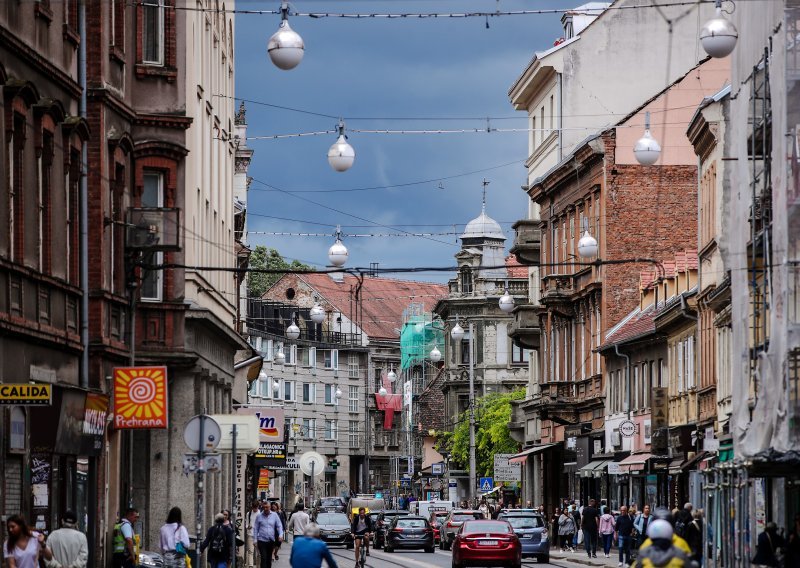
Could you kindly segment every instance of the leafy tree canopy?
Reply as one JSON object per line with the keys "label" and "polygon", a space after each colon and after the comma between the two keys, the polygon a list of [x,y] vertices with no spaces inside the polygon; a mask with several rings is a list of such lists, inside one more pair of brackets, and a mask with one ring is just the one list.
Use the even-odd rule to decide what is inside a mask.
{"label": "leafy tree canopy", "polygon": [[[285,270],[311,270],[311,267],[296,260],[288,263],[276,249],[267,247],[262,245],[257,245],[251,253],[249,268],[254,269]],[[273,284],[279,280],[282,275],[279,273],[266,273],[250,272],[248,280],[248,295],[251,297],[261,297]]]}
{"label": "leafy tree canopy", "polygon": [[[496,393],[475,399],[475,422],[476,458],[477,476],[492,476],[494,467],[494,454],[518,453],[520,443],[511,439],[508,426],[511,420],[511,402],[524,399],[526,389],[520,388],[508,393]],[[469,460],[469,409],[460,415],[453,431],[444,433],[440,438],[439,448],[450,452],[451,467],[461,467],[468,470]]]}

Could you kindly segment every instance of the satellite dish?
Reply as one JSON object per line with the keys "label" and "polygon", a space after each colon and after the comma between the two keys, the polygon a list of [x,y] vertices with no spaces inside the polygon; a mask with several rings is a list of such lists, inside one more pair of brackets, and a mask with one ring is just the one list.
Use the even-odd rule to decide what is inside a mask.
{"label": "satellite dish", "polygon": [[[184,431],[184,441],[191,451],[195,452],[199,452],[202,445],[202,451],[207,452],[216,449],[222,437],[220,425],[210,416],[206,415],[196,415],[186,425]],[[202,421],[202,441],[200,437],[201,423]]]}
{"label": "satellite dish", "polygon": [[310,477],[315,477],[323,473],[327,463],[325,458],[317,452],[310,451],[308,452],[304,452],[299,461],[300,470],[306,475]]}

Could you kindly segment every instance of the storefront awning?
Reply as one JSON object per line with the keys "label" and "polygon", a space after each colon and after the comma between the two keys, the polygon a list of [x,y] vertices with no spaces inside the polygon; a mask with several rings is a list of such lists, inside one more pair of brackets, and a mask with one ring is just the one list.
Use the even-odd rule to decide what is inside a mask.
{"label": "storefront awning", "polygon": [[641,453],[637,454],[633,454],[627,457],[620,462],[620,471],[624,473],[631,472],[635,472],[643,470],[648,460],[652,457],[650,453]]}
{"label": "storefront awning", "polygon": [[557,443],[551,443],[547,444],[540,444],[524,450],[521,452],[513,456],[508,460],[509,464],[522,464],[526,463],[527,457],[546,450],[553,447],[557,445]]}
{"label": "storefront awning", "polygon": [[597,460],[589,463],[581,468],[580,468],[579,472],[581,477],[599,477],[604,470],[606,469],[607,465],[610,460]]}

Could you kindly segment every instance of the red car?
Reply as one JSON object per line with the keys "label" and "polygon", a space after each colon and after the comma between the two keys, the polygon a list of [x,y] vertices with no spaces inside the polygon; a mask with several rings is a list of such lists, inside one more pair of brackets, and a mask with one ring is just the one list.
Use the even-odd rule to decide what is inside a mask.
{"label": "red car", "polygon": [[506,521],[496,520],[466,520],[458,532],[452,545],[452,568],[460,568],[471,565],[520,568],[522,564],[522,547],[510,524]]}
{"label": "red car", "polygon": [[447,511],[437,511],[433,513],[432,512],[429,522],[434,531],[435,544],[440,544],[441,540],[441,530],[444,519],[448,516],[449,512]]}

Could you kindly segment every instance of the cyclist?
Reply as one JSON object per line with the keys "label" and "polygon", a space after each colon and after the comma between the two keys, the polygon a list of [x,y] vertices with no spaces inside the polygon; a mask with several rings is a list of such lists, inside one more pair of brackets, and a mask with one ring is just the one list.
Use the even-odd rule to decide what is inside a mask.
{"label": "cyclist", "polygon": [[365,546],[366,555],[369,556],[369,539],[373,530],[373,526],[372,519],[366,513],[366,509],[362,506],[358,511],[358,515],[354,517],[351,526],[351,532],[353,536],[356,563],[356,567],[360,566],[360,549],[362,545]]}

